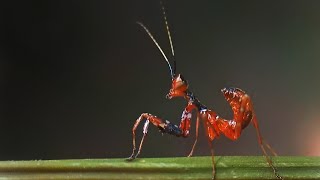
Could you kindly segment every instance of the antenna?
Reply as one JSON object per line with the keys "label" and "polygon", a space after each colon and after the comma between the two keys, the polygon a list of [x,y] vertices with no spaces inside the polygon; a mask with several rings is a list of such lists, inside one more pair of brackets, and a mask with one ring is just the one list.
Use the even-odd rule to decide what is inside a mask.
{"label": "antenna", "polygon": [[[172,41],[171,34],[170,32],[168,23],[165,10],[164,6],[162,1],[160,0],[160,2],[161,6],[164,19],[165,23],[168,36],[169,40],[172,53],[173,57],[174,57],[174,50]],[[176,71],[176,62],[175,58],[174,58],[173,72],[175,75]]]}
{"label": "antenna", "polygon": [[174,57],[174,50],[172,41],[171,36],[171,34],[169,28],[167,19],[165,9],[163,4],[161,0],[160,2],[162,9],[164,19],[166,27],[169,40],[171,48],[172,54]]}
{"label": "antenna", "polygon": [[167,58],[165,54],[155,39],[148,29],[145,27],[145,25],[140,22],[135,22],[138,24],[142,27],[152,40],[154,43],[158,48],[161,53],[166,61],[169,67],[172,78],[174,78],[174,73],[172,68],[170,64],[168,59]]}

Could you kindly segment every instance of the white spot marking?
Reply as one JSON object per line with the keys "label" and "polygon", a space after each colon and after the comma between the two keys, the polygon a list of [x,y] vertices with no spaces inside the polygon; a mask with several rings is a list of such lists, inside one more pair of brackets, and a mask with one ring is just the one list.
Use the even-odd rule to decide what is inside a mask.
{"label": "white spot marking", "polygon": [[148,127],[150,122],[151,121],[147,120],[146,121],[143,128],[143,134],[147,134],[148,130]]}

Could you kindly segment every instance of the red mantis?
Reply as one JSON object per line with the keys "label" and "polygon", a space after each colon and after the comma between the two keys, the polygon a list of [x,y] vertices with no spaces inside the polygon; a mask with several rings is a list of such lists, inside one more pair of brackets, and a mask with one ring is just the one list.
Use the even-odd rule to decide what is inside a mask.
{"label": "red mantis", "polygon": [[[133,150],[132,154],[127,160],[134,160],[140,154],[143,143],[148,131],[148,129],[150,122],[159,129],[161,133],[165,133],[179,137],[188,137],[190,133],[192,111],[196,111],[196,131],[194,143],[188,157],[192,156],[194,150],[197,142],[199,131],[198,132],[200,120],[204,126],[211,151],[212,161],[212,180],[215,176],[214,150],[211,142],[222,134],[228,138],[235,141],[239,138],[243,130],[251,123],[252,123],[257,132],[258,142],[268,164],[272,169],[275,176],[279,179],[283,179],[277,172],[277,170],[274,166],[266,150],[266,147],[273,155],[277,155],[273,149],[264,141],[261,135],[251,99],[244,91],[238,88],[223,88],[221,91],[233,110],[233,119],[229,120],[220,117],[217,113],[203,105],[192,92],[188,90],[189,85],[182,75],[176,73],[176,62],[175,60],[172,67],[167,57],[155,39],[147,28],[141,22],[137,22],[146,32],[160,51],[167,63],[169,68],[172,82],[171,88],[166,97],[170,99],[177,97],[182,97],[187,101],[187,105],[182,114],[181,121],[179,126],[173,124],[149,113],[142,113],[135,123],[132,129],[133,141]],[[137,152],[135,136],[137,127],[144,120],[146,120],[143,129],[143,135]],[[173,57],[174,56],[174,52],[170,33],[164,8],[162,5],[162,9]]]}

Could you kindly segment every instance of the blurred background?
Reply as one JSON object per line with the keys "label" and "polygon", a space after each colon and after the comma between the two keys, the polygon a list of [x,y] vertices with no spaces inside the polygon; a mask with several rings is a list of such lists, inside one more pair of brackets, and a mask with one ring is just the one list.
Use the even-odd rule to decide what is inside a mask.
{"label": "blurred background", "polygon": [[[132,150],[131,131],[132,125],[142,112],[148,112],[178,124],[186,102],[182,99],[165,100],[171,83],[168,67],[157,48],[136,21],[141,21],[148,27],[168,56],[172,57],[161,10],[160,2],[156,0],[71,1],[38,1],[8,1],[0,3],[0,160],[95,158],[124,158],[129,156]],[[164,1],[167,13],[177,60],[177,71],[183,74],[190,84],[190,88],[202,102],[225,118],[232,119],[232,113],[230,107],[220,92],[220,88],[233,86],[242,88],[252,97],[258,119],[263,136],[280,155],[320,155],[320,85],[319,81],[320,73],[320,1],[208,1]],[[191,135],[188,139],[166,135],[162,136],[154,126],[151,126],[140,157],[155,157],[186,156],[191,149],[194,138],[195,119],[192,125]],[[234,142],[224,137],[217,139],[213,143],[217,155],[262,155],[253,126],[248,126],[238,140]],[[202,126],[200,126],[199,142],[194,155],[209,155],[210,153]],[[141,136],[142,126],[138,126],[138,140]]]}

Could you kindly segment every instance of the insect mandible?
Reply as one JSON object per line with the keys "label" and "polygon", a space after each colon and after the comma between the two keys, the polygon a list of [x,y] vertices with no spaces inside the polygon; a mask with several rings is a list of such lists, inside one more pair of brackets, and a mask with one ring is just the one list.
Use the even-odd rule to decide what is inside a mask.
{"label": "insect mandible", "polygon": [[[187,101],[187,105],[182,113],[180,124],[179,126],[175,125],[172,123],[149,113],[142,113],[135,122],[132,129],[133,143],[133,148],[131,156],[127,160],[131,161],[138,157],[141,151],[144,140],[148,132],[148,128],[150,123],[157,127],[161,133],[165,133],[179,137],[188,137],[190,133],[192,111],[196,111],[196,131],[194,143],[188,157],[191,157],[197,144],[199,124],[201,120],[205,128],[205,129],[211,152],[212,162],[212,179],[214,179],[216,173],[215,168],[213,147],[211,142],[222,134],[232,140],[236,140],[240,137],[242,130],[246,128],[251,122],[256,130],[259,145],[268,164],[272,169],[275,176],[279,179],[283,179],[278,173],[265,149],[268,148],[273,155],[277,155],[270,145],[264,141],[261,135],[255,112],[254,111],[253,105],[249,95],[239,88],[230,87],[221,89],[221,91],[233,110],[233,119],[229,120],[222,118],[215,112],[209,109],[203,104],[199,100],[188,88],[189,86],[188,81],[180,74],[176,72],[176,63],[175,59],[172,66],[165,54],[153,36],[144,24],[140,22],[137,22],[144,30],[152,40],[162,54],[168,65],[172,81],[171,88],[166,96],[167,99],[171,99],[177,97],[182,97]],[[135,136],[137,127],[144,119],[145,121],[143,128],[143,135],[137,152]],[[162,11],[168,36],[173,57],[174,57],[174,51],[171,36],[164,7],[161,1]]]}

